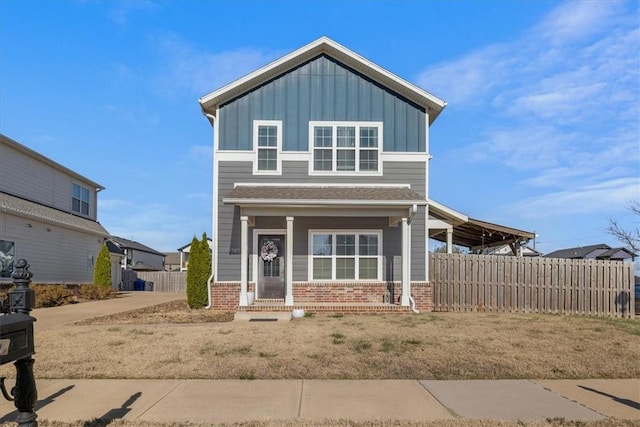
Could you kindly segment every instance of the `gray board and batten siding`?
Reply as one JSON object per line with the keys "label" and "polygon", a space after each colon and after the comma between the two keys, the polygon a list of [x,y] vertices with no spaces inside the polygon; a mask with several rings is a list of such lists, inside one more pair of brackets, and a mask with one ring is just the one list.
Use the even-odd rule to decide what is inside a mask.
{"label": "gray board and batten siding", "polygon": [[387,152],[426,152],[427,117],[424,108],[381,86],[332,58],[321,55],[233,100],[220,107],[218,127],[218,150],[253,150],[252,125],[254,120],[281,120],[283,124],[283,151],[309,151],[309,121],[368,121],[383,122],[383,150]]}
{"label": "gray board and batten siding", "polygon": [[[255,183],[258,177],[261,183],[298,184],[326,183],[355,184],[371,183],[371,177],[354,175],[350,176],[308,176],[308,162],[292,161],[284,161],[282,167],[282,176],[252,176],[252,162],[230,161],[220,161],[218,165],[217,197],[218,201],[218,274],[217,281],[240,281],[240,213],[237,207],[223,202],[236,183]],[[383,280],[401,280],[401,227],[388,227],[388,217],[359,218],[335,217],[322,219],[317,217],[299,217],[294,220],[294,281],[306,281],[308,269],[307,258],[309,229],[383,229]],[[411,189],[424,196],[426,191],[426,162],[383,162],[384,175],[376,178],[376,184],[411,184]],[[412,221],[412,280],[425,281],[425,209],[422,205]],[[255,229],[286,229],[285,216],[256,218]],[[253,255],[253,243],[251,229],[249,235],[249,255]],[[249,277],[252,277],[251,264],[249,262]]]}

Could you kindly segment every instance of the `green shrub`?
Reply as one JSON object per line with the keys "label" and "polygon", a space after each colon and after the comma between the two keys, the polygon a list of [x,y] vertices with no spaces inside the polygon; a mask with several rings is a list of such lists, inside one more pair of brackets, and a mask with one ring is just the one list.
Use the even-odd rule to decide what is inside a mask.
{"label": "green shrub", "polygon": [[110,255],[106,244],[103,244],[97,258],[94,270],[93,280],[93,284],[105,288],[111,288],[112,284],[111,271],[111,266]]}
{"label": "green shrub", "polygon": [[70,304],[76,302],[76,298],[73,291],[69,289],[66,285],[58,285],[32,284],[31,287],[35,293],[35,308],[52,307]]}
{"label": "green shrub", "polygon": [[201,242],[195,236],[192,240],[189,255],[189,261],[187,269],[187,301],[190,308],[201,308],[207,305],[208,301],[207,282],[211,272],[211,261],[207,236],[203,233]]}

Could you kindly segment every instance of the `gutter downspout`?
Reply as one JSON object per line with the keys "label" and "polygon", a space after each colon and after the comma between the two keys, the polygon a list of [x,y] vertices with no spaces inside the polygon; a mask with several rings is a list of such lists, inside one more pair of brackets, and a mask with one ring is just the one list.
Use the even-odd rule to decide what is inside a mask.
{"label": "gutter downspout", "polygon": [[411,295],[409,295],[409,300],[411,304],[411,309],[414,314],[419,314],[420,312],[420,311],[416,309],[416,306],[415,301]]}
{"label": "gutter downspout", "polygon": [[[207,286],[208,304],[204,308],[208,310],[212,308],[212,301],[211,286],[213,281],[214,275],[214,264],[215,260],[214,253],[216,249],[214,244],[213,250],[212,248],[211,253],[211,273],[207,280]],[[215,116],[212,115],[203,111],[204,115],[210,120],[213,128],[215,129],[215,125],[216,121]],[[213,218],[216,213],[214,211],[212,214],[212,234],[216,232],[214,225]],[[212,237],[212,241],[216,241]],[[213,189],[215,193],[215,186]],[[212,172],[215,174],[215,171]]]}

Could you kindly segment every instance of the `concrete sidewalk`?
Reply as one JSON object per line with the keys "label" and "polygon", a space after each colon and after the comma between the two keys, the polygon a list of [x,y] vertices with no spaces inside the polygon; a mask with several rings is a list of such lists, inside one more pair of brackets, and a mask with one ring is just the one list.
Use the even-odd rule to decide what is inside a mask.
{"label": "concrete sidewalk", "polygon": [[[527,380],[471,381],[359,380],[83,380],[37,380],[39,399],[36,409],[39,419],[54,421],[91,420],[97,418],[108,420],[120,419],[159,422],[225,423],[278,420],[396,420],[429,421],[461,418],[533,421],[559,417],[569,420],[597,420],[611,418],[640,420],[640,380],[563,380],[531,381]],[[0,410],[0,421],[14,421],[17,415],[11,403],[3,401]]]}

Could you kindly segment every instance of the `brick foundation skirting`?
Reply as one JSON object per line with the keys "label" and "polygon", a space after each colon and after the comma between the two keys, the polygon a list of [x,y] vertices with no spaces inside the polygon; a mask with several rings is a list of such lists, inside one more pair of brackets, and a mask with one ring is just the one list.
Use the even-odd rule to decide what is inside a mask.
{"label": "brick foundation skirting", "polygon": [[[342,312],[346,313],[357,312],[411,312],[410,308],[399,306],[400,302],[402,287],[400,282],[389,283],[355,282],[294,282],[293,287],[294,308],[303,308],[310,312]],[[217,282],[212,285],[212,309],[223,311],[238,311],[240,282]],[[433,311],[433,298],[432,286],[425,282],[411,282],[411,292],[416,304],[416,308],[421,311]],[[290,310],[291,306],[285,309],[283,305],[270,304],[247,307],[242,307],[242,311],[251,310],[275,311]],[[255,289],[254,283],[248,283],[248,291],[252,293]]]}

